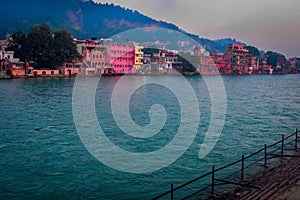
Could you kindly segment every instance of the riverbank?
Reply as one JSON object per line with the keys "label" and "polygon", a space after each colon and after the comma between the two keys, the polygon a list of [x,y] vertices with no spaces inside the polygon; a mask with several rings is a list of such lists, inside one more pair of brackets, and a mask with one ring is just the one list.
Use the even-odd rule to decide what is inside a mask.
{"label": "riverbank", "polygon": [[10,76],[5,74],[1,74],[0,77],[0,79],[10,79],[11,77]]}
{"label": "riverbank", "polygon": [[[105,77],[124,76],[176,76],[180,75],[185,76],[247,76],[266,75],[290,75],[288,74],[200,74],[197,72],[186,73],[182,73],[178,72],[179,73],[163,73],[165,74],[157,73],[120,73],[102,74],[101,76]],[[13,79],[40,78],[66,78],[75,77],[78,75],[73,75],[53,74],[55,75],[50,74],[47,74],[43,75],[20,75],[16,76],[2,75],[0,76],[0,80],[3,79]],[[84,75],[82,76],[89,77],[99,77],[100,75]]]}

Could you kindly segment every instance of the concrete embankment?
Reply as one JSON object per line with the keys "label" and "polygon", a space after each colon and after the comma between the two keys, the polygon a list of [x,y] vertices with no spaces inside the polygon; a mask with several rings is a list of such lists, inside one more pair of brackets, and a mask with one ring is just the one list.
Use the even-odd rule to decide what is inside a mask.
{"label": "concrete embankment", "polygon": [[260,189],[245,187],[240,188],[233,193],[229,194],[221,198],[227,200],[275,200],[300,200],[300,153],[299,151],[289,159],[283,157],[280,162],[277,166],[268,168],[252,180],[251,185],[256,187]]}

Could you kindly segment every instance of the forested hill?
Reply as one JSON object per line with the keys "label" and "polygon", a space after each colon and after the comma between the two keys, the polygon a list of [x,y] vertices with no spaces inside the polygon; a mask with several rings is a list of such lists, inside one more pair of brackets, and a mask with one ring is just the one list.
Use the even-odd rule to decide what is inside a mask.
{"label": "forested hill", "polygon": [[1,21],[0,26],[0,35],[3,39],[8,33],[12,33],[20,30],[26,34],[33,25],[45,23],[49,24],[53,30],[61,29],[65,29],[73,34],[73,36],[80,39],[95,37],[102,38],[107,38],[118,33],[131,29],[149,26],[162,27],[182,32],[193,38],[207,49],[213,51],[213,50],[224,51],[226,46],[223,40],[214,41],[200,37],[196,35],[185,32],[173,24],[161,21],[155,20],[140,13],[135,11],[111,4],[97,4],[92,1],[72,0],[63,0],[59,1],[47,0],[4,0],[0,2]]}

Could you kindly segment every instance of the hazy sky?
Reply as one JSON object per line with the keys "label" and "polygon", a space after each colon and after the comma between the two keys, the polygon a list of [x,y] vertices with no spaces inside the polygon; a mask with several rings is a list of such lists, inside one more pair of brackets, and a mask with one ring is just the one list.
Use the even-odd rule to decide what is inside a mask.
{"label": "hazy sky", "polygon": [[136,10],[150,17],[161,20],[170,22],[189,32],[208,38],[213,39],[228,37],[232,37],[248,44],[253,45],[263,50],[271,50],[281,52],[288,56],[300,56],[300,0],[112,0],[108,1],[102,0],[94,0],[103,3],[113,3]]}

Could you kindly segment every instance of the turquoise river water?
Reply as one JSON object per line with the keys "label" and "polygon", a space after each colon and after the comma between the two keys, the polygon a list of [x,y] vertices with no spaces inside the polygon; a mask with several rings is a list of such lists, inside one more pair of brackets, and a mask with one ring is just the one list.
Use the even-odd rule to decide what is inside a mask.
{"label": "turquoise river water", "polygon": [[[300,128],[300,75],[260,75],[258,76],[222,76],[226,90],[227,102],[226,120],[221,136],[213,150],[204,158],[198,159],[199,149],[208,128],[211,112],[211,102],[204,80],[198,76],[185,77],[193,88],[197,96],[201,114],[201,118],[197,134],[189,149],[178,159],[173,163],[157,171],[138,174],[119,171],[111,168],[101,163],[89,153],[80,139],[75,126],[72,113],[72,93],[75,79],[22,79],[0,80],[0,199],[149,199],[169,189],[171,183],[178,185],[209,171],[212,165],[219,167],[239,159],[242,154],[249,154],[262,147],[265,143],[269,144],[280,139],[280,134],[292,134],[296,128]],[[165,107],[167,115],[166,123],[159,136],[151,140],[127,137],[117,125],[113,117],[110,104],[113,88],[121,77],[102,77],[97,89],[95,107],[99,123],[111,141],[125,150],[135,152],[151,152],[167,144],[175,136],[180,120],[180,107],[174,94],[166,88],[158,85],[152,84],[139,88],[131,98],[130,109],[132,119],[139,125],[144,126],[149,124],[150,120],[148,111],[152,104],[160,104]],[[170,82],[180,89],[176,76],[158,77],[143,77],[127,76],[127,81],[146,78],[155,80],[164,79]],[[206,78],[214,79],[214,76]]]}

